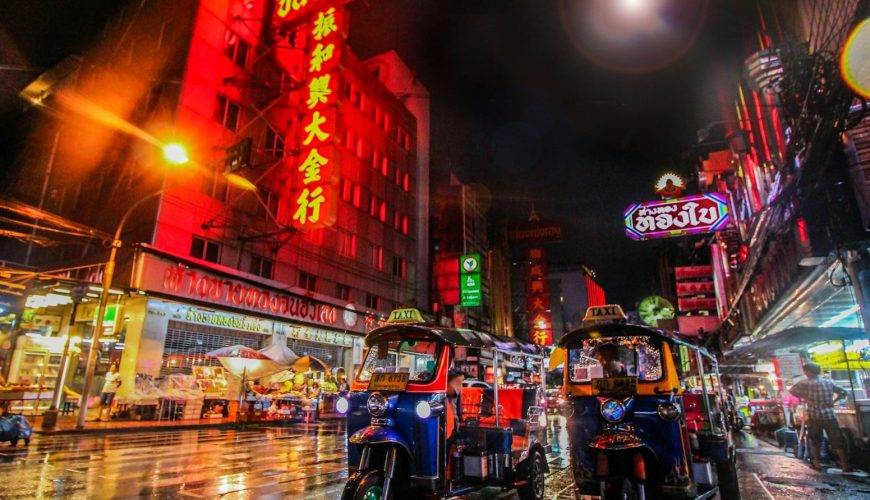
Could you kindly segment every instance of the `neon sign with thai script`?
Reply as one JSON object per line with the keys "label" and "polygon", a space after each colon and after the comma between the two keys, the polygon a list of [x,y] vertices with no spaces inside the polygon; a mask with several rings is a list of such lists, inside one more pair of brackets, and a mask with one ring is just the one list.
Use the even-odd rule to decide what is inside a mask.
{"label": "neon sign with thai script", "polygon": [[721,230],[728,224],[729,218],[728,207],[725,197],[718,193],[706,193],[699,195],[695,195],[672,199],[651,201],[632,205],[625,210],[624,215],[626,234],[633,239],[640,240],[713,232]]}

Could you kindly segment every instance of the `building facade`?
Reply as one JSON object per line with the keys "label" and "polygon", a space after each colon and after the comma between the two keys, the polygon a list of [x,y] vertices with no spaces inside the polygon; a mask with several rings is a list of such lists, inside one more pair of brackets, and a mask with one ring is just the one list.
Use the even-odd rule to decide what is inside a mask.
{"label": "building facade", "polygon": [[[123,244],[115,284],[128,292],[113,297],[122,307],[124,330],[107,332],[122,348],[121,373],[129,388],[135,374],[162,375],[207,362],[203,354],[234,343],[258,347],[285,341],[296,353],[316,355],[332,366],[352,367],[359,357],[362,335],[398,305],[428,307],[428,92],[394,52],[360,61],[346,42],[351,20],[344,2],[322,0],[303,3],[274,0],[208,0],[178,3],[165,0],[151,0],[126,8],[108,25],[103,47],[85,56],[75,72],[57,83],[46,103],[77,113],[83,127],[56,121],[42,137],[54,137],[54,147],[36,146],[22,177],[46,182],[19,182],[13,195],[68,218],[111,233],[127,209],[134,210],[121,238]],[[59,268],[105,261],[105,249],[100,244],[74,244],[49,251],[14,244],[4,251],[10,260],[41,268]],[[187,166],[166,168],[155,145],[175,141],[185,145],[192,160]],[[98,283],[103,269],[97,264],[69,277]],[[107,344],[100,368],[106,368],[114,347]]]}

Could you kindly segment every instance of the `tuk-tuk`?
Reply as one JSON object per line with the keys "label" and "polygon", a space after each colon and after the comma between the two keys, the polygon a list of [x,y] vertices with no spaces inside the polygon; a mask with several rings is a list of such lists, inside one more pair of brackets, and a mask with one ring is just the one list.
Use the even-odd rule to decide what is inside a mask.
{"label": "tuk-tuk", "polygon": [[[660,330],[627,323],[619,305],[588,308],[583,327],[565,335],[559,342],[565,361],[563,390],[565,397],[564,412],[570,447],[570,454],[577,494],[613,498],[707,498],[719,493],[722,498],[738,498],[735,451],[722,409],[723,396],[710,389],[710,376],[718,377],[716,359],[705,350]],[[700,387],[687,388],[680,382],[694,377]]]}
{"label": "tuk-tuk", "polygon": [[[417,310],[396,310],[385,325],[374,330],[365,337],[366,350],[346,401],[338,401],[339,409],[347,412],[348,456],[349,477],[342,499],[404,498],[413,491],[441,498],[463,495],[485,487],[516,488],[521,499],[544,499],[544,479],[547,471],[546,415],[544,405],[544,358],[538,347],[509,338],[470,330],[427,326]],[[465,379],[460,392],[448,401],[448,373],[463,372]],[[446,420],[455,407],[457,424],[448,440]]]}

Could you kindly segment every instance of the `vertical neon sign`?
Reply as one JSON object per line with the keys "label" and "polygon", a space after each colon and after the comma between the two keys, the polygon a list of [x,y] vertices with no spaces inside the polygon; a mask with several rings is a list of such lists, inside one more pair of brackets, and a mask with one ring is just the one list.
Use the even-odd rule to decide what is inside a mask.
{"label": "vertical neon sign", "polygon": [[334,142],[336,128],[340,78],[337,69],[340,59],[346,15],[331,2],[280,1],[278,15],[306,7],[316,7],[311,11],[310,20],[305,26],[308,40],[305,56],[305,81],[299,106],[300,118],[299,154],[295,161],[291,174],[292,179],[287,214],[291,224],[298,229],[313,229],[331,226],[336,218],[339,157]]}

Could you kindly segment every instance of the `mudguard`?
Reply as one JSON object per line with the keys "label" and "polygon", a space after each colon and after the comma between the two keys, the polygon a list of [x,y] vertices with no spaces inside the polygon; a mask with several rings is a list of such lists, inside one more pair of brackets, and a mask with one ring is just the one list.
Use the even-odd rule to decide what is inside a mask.
{"label": "mudguard", "polygon": [[375,426],[369,426],[361,429],[352,434],[348,439],[350,443],[359,445],[388,444],[395,444],[401,446],[408,456],[412,456],[410,447],[405,437],[397,430],[389,427]]}

